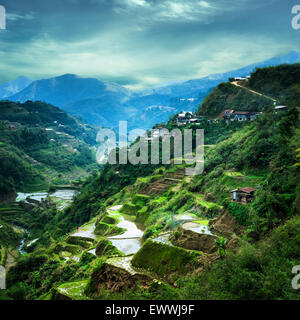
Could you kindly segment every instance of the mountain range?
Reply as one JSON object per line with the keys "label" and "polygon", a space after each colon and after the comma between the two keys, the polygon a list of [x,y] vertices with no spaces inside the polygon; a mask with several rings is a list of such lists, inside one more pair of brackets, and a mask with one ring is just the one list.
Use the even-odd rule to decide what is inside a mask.
{"label": "mountain range", "polygon": [[91,124],[108,127],[117,127],[119,120],[128,120],[128,128],[150,128],[158,122],[167,121],[172,114],[185,110],[195,111],[208,93],[220,83],[226,81],[231,77],[248,75],[258,67],[274,66],[279,64],[300,62],[300,53],[292,51],[285,55],[247,66],[243,68],[228,72],[210,75],[202,78],[185,81],[177,81],[169,83],[164,83],[149,89],[134,92],[118,84],[99,80],[94,78],[84,78],[71,74],[67,74],[52,78],[33,81],[25,77],[21,77],[9,83],[0,85],[0,99],[7,99],[15,102],[38,101],[43,101],[59,107]]}

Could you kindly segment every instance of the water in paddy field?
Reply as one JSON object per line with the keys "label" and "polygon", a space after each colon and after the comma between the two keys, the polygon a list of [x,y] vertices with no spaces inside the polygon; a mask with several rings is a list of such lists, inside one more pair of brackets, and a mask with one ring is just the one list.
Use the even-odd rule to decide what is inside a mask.
{"label": "water in paddy field", "polygon": [[190,222],[191,223],[186,223],[182,225],[182,227],[183,229],[192,231],[196,233],[201,234],[213,235],[209,229],[207,225],[202,225],[198,223]]}
{"label": "water in paddy field", "polygon": [[113,239],[109,238],[109,239],[116,248],[120,251],[127,255],[133,254],[137,252],[141,247],[141,243],[139,239],[122,239],[116,240],[118,239]]}
{"label": "water in paddy field", "polygon": [[[130,255],[135,253],[140,249],[142,245],[140,241],[144,233],[144,232],[137,227],[135,223],[127,220],[121,215],[117,211],[122,207],[121,205],[113,207],[108,210],[109,215],[113,217],[117,217],[119,220],[117,226],[126,230],[125,233],[115,236],[107,237],[118,250],[127,255]],[[87,225],[80,228],[76,232],[71,235],[74,237],[81,237],[95,239],[99,238],[94,234],[95,227],[95,223],[91,223]],[[89,251],[92,255],[96,255],[95,249]]]}
{"label": "water in paddy field", "polygon": [[176,215],[174,216],[174,220],[181,222],[184,221],[192,221],[197,219],[197,216],[196,216],[192,214],[184,213],[185,214]]}
{"label": "water in paddy field", "polygon": [[172,244],[169,240],[169,238],[171,234],[172,233],[166,233],[168,234],[161,235],[156,238],[152,239],[152,241],[162,243],[168,245],[172,245]]}
{"label": "water in paddy field", "polygon": [[180,216],[180,219],[183,220],[193,220],[196,218],[192,216],[187,214],[184,214]]}
{"label": "water in paddy field", "polygon": [[128,272],[132,274],[136,274],[136,271],[132,268],[131,261],[133,257],[134,256],[130,256],[126,257],[120,257],[108,259],[107,262],[108,263],[117,267],[120,268],[127,270]]}
{"label": "water in paddy field", "polygon": [[55,192],[48,195],[51,197],[55,197],[64,200],[73,200],[73,199],[77,192],[76,190],[68,189],[64,190],[58,190]]}
{"label": "water in paddy field", "polygon": [[108,210],[111,211],[116,211],[120,210],[123,206],[124,205],[119,205],[112,207]]}
{"label": "water in paddy field", "polygon": [[93,250],[87,251],[90,253],[96,256],[96,249],[91,249]]}
{"label": "water in paddy field", "polygon": [[117,239],[140,238],[142,237],[144,232],[137,227],[135,223],[127,220],[122,216],[119,216],[120,220],[120,221],[117,225],[117,227],[121,228],[126,229],[126,232],[120,235],[109,237],[109,239]]}
{"label": "water in paddy field", "polygon": [[35,193],[18,193],[17,195],[16,202],[25,201],[29,197],[34,200],[39,201],[43,201],[41,200],[47,198],[48,194],[49,193],[43,192],[37,192]]}
{"label": "water in paddy field", "polygon": [[[144,232],[137,227],[135,223],[127,220],[122,216],[120,214],[118,217],[120,220],[117,226],[120,228],[126,229],[125,233],[119,235],[113,236],[108,238],[117,249],[127,255],[136,253],[141,247],[141,243],[140,240],[144,233]],[[122,206],[116,206],[108,211],[110,216],[116,216],[115,211],[119,210]]]}
{"label": "water in paddy field", "polygon": [[97,238],[95,234],[94,233],[95,227],[95,223],[81,227],[77,232],[76,232],[71,235],[74,237],[81,237],[86,238],[95,239]]}
{"label": "water in paddy field", "polygon": [[73,200],[74,196],[76,195],[77,191],[72,189],[66,189],[64,190],[57,190],[56,192],[52,193],[43,192],[23,193],[18,193],[17,195],[16,202],[25,201],[28,197],[34,200],[38,201],[42,201],[42,199],[46,199],[47,197],[48,196],[57,198],[63,200],[69,200],[69,201]]}

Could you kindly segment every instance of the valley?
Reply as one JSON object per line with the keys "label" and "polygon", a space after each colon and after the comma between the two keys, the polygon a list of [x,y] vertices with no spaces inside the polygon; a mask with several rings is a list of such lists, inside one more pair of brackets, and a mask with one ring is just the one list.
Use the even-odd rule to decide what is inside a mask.
{"label": "valley", "polygon": [[[257,69],[247,83],[247,89],[225,82],[217,86],[198,107],[197,114],[205,115],[199,123],[179,124],[172,120],[158,124],[170,131],[175,128],[181,130],[203,128],[205,132],[205,166],[203,174],[191,177],[184,174],[188,164],[174,164],[174,157],[168,165],[133,165],[107,164],[100,168],[94,163],[92,138],[96,129],[47,104],[31,102],[19,103],[1,102],[1,132],[0,159],[2,180],[2,194],[7,195],[11,189],[15,197],[0,205],[0,226],[1,264],[6,265],[8,290],[0,295],[2,299],[39,300],[79,300],[102,299],[148,300],[197,299],[201,300],[278,299],[297,299],[297,292],[290,286],[292,266],[300,264],[299,247],[300,210],[298,157],[300,136],[298,102],[299,64]],[[262,112],[252,121],[228,121],[217,117],[226,109]],[[275,111],[273,101],[269,97],[288,107],[282,111]],[[43,118],[43,108],[49,108],[47,114],[55,113],[55,117]],[[28,124],[34,110],[38,110],[38,118]],[[33,176],[36,180],[36,190],[31,190]],[[38,187],[38,182],[47,184],[47,188]],[[15,162],[4,160],[8,158],[18,158]],[[15,167],[23,174],[13,174]],[[75,147],[80,153],[74,158]],[[64,119],[57,120],[58,112]],[[40,146],[38,153],[34,145]],[[78,169],[83,175],[77,176]],[[279,279],[276,284],[271,279]],[[174,147],[171,142],[172,156]]]}
{"label": "valley", "polygon": [[0,104],[0,171],[1,180],[0,185],[0,199],[11,199],[16,192],[48,191],[49,188],[61,185],[80,184],[80,179],[86,177],[90,171],[97,168],[95,156],[97,129],[94,127],[84,124],[57,108],[40,102],[34,103],[17,104],[4,100]]}

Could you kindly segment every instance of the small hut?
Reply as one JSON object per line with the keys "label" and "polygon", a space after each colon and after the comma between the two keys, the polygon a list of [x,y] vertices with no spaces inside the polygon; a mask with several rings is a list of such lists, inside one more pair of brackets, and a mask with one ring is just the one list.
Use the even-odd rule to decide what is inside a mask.
{"label": "small hut", "polygon": [[250,187],[246,187],[244,188],[235,189],[231,191],[230,190],[232,201],[233,201],[246,204],[252,202],[254,198],[254,191],[255,193],[256,189]]}

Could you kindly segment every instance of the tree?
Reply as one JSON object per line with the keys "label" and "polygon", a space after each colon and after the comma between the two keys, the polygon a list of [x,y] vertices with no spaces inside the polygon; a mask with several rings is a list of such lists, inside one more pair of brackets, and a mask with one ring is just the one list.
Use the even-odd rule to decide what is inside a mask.
{"label": "tree", "polygon": [[224,258],[226,254],[226,248],[227,240],[225,238],[221,237],[219,239],[215,239],[215,243],[217,244],[218,248],[218,253],[221,258]]}

